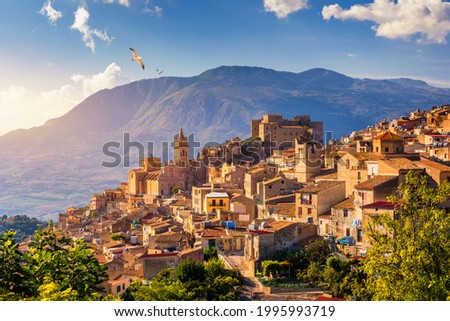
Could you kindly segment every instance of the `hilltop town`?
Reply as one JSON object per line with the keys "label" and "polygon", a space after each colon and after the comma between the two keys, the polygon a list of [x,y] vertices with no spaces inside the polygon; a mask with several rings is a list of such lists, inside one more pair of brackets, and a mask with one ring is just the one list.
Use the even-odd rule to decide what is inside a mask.
{"label": "hilltop town", "polygon": [[107,294],[118,295],[123,294],[132,281],[151,279],[163,268],[175,266],[187,259],[203,262],[205,247],[217,247],[219,254],[229,268],[238,267],[244,274],[253,277],[260,270],[262,260],[275,251],[293,246],[302,246],[316,239],[339,240],[346,236],[344,244],[330,243],[334,252],[362,258],[371,245],[366,236],[366,227],[369,217],[388,212],[393,215],[394,205],[385,198],[396,192],[408,172],[415,171],[428,175],[431,183],[437,185],[450,179],[450,105],[434,107],[430,110],[418,110],[396,119],[383,121],[334,141],[324,134],[322,121],[313,121],[306,115],[285,119],[281,114],[267,114],[250,124],[250,137],[246,139],[232,138],[215,147],[201,148],[195,159],[191,159],[189,141],[182,129],[174,138],[173,159],[163,164],[160,158],[152,156],[141,159],[141,167],[129,170],[128,180],[116,188],[93,194],[89,205],[83,208],[69,208],[58,218],[58,229],[73,239],[82,239],[96,250],[96,259],[108,267],[109,279],[105,286]]}

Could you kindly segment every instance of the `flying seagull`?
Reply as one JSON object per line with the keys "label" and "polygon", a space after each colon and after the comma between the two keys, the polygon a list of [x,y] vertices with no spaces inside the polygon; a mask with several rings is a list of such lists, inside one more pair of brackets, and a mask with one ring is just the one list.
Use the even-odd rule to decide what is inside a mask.
{"label": "flying seagull", "polygon": [[160,75],[165,71],[163,70],[156,69],[157,74]]}
{"label": "flying seagull", "polygon": [[136,61],[141,65],[142,69],[145,69],[144,63],[142,59],[142,57],[140,57],[136,50],[132,49],[134,48],[128,48],[133,52],[134,56],[135,57],[130,58],[132,62],[133,61]]}

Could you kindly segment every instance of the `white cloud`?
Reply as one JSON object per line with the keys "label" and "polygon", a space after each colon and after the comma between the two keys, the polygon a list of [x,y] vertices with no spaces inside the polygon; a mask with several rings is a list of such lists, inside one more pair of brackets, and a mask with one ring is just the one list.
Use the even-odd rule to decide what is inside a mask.
{"label": "white cloud", "polygon": [[103,0],[104,3],[112,4],[113,3],[117,3],[121,5],[126,7],[130,7],[130,1],[128,0]]}
{"label": "white cloud", "polygon": [[264,8],[266,12],[274,12],[277,17],[281,19],[286,17],[290,14],[297,11],[308,8],[308,0],[264,0]]}
{"label": "white cloud", "polygon": [[375,31],[377,36],[384,37],[391,39],[402,39],[406,40],[415,35],[420,35],[417,43],[446,43],[446,37],[450,30],[450,3],[439,0],[399,0],[396,2],[389,0],[374,0],[373,3],[362,5],[354,5],[346,10],[336,4],[322,7],[322,15],[325,20],[329,20],[332,18],[343,20],[353,19],[362,21],[366,20],[373,21],[376,25],[371,28]]}
{"label": "white cloud", "polygon": [[58,11],[57,10],[53,8],[52,3],[53,3],[52,0],[48,0],[43,6],[39,12],[42,15],[47,16],[48,19],[51,25],[56,25],[56,23],[61,17],[62,19],[62,12]]}
{"label": "white cloud", "polygon": [[157,6],[153,7],[155,8],[148,7],[146,6],[143,10],[144,13],[146,14],[155,15],[159,17],[162,17],[162,13],[163,9],[161,7]]}
{"label": "white cloud", "polygon": [[110,44],[112,40],[105,31],[99,31],[101,30],[91,28],[88,24],[89,17],[90,15],[86,8],[81,5],[74,14],[75,19],[70,29],[78,30],[82,35],[82,40],[85,44],[85,45],[91,49],[94,54],[96,45],[94,38],[95,37]]}
{"label": "white cloud", "polygon": [[115,63],[111,63],[105,70],[96,74],[89,75],[77,74],[70,77],[71,83],[63,85],[59,88],[38,93],[32,91],[20,86],[12,86],[3,91],[0,91],[0,135],[17,128],[26,128],[41,125],[49,119],[61,116],[90,95],[99,90],[107,88],[111,88],[129,81],[121,76],[121,68]]}
{"label": "white cloud", "polygon": [[347,56],[351,58],[356,58],[359,56],[357,54],[351,53],[347,53]]}
{"label": "white cloud", "polygon": [[122,82],[124,80],[120,77],[121,71],[121,67],[115,63],[111,63],[104,71],[93,75],[88,75],[76,74],[71,77],[71,80],[77,84],[83,92],[84,96],[86,97],[99,90],[116,86],[118,82]]}

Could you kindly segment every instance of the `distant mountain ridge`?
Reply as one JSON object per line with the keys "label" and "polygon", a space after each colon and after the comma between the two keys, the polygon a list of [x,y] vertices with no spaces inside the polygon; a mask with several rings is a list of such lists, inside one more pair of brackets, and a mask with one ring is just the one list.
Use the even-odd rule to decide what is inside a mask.
{"label": "distant mountain ridge", "polygon": [[[63,116],[50,120],[45,125],[25,130],[16,130],[0,137],[0,181],[4,185],[0,190],[0,214],[16,213],[34,215],[39,215],[49,210],[46,201],[66,206],[82,204],[89,198],[89,194],[126,178],[127,168],[106,169],[98,166],[105,157],[102,153],[102,147],[105,142],[114,141],[122,142],[124,133],[130,133],[131,140],[143,142],[153,141],[157,151],[163,141],[171,141],[181,126],[187,134],[193,133],[199,142],[219,141],[238,136],[244,138],[250,136],[250,120],[259,118],[265,113],[281,113],[287,117],[309,113],[312,119],[324,122],[326,131],[333,131],[335,138],[383,119],[397,117],[417,108],[428,108],[450,102],[450,89],[432,87],[425,82],[406,78],[379,80],[352,78],[334,71],[318,68],[296,73],[256,67],[222,66],[193,77],[166,77],[137,81],[110,89],[101,90],[87,98]],[[28,196],[20,195],[21,187]],[[47,195],[49,183],[52,191]],[[64,180],[68,187],[61,185]]]}

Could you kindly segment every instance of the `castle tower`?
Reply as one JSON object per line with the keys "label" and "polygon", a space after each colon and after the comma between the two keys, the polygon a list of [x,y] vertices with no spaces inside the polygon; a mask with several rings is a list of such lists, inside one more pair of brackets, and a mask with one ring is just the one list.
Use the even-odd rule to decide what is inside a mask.
{"label": "castle tower", "polygon": [[184,134],[182,129],[181,127],[179,135],[175,136],[174,145],[174,163],[178,165],[187,166],[189,158],[189,146],[188,139]]}

